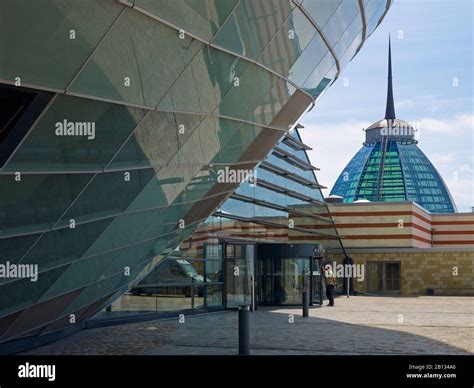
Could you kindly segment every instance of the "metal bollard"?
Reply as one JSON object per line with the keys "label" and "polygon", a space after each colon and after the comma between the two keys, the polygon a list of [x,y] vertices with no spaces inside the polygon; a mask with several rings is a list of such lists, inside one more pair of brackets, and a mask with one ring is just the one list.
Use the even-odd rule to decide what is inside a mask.
{"label": "metal bollard", "polygon": [[240,305],[239,308],[239,355],[250,355],[250,310],[248,305]]}
{"label": "metal bollard", "polygon": [[302,305],[303,311],[303,317],[309,317],[309,294],[307,290],[305,290],[307,289],[303,290],[303,307]]}
{"label": "metal bollard", "polygon": [[255,293],[255,281],[253,276],[252,275],[250,279],[251,293],[251,311],[254,312],[255,312],[256,308]]}

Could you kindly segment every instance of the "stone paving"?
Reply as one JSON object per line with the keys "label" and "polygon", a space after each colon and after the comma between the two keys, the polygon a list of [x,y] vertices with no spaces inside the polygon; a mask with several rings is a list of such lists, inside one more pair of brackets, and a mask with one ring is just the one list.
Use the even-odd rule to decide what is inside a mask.
{"label": "stone paving", "polygon": [[[336,298],[336,307],[311,307],[309,318],[302,318],[300,307],[260,308],[251,315],[251,354],[262,355],[326,354],[330,355],[359,354],[474,354],[474,297],[378,297],[359,296],[348,298],[342,297]],[[232,355],[238,352],[238,328],[236,310],[217,313],[185,317],[185,323],[179,323],[178,319],[149,321],[131,324],[84,330],[54,343],[28,351],[23,354],[122,354],[171,355]],[[295,322],[290,323],[292,313]]]}

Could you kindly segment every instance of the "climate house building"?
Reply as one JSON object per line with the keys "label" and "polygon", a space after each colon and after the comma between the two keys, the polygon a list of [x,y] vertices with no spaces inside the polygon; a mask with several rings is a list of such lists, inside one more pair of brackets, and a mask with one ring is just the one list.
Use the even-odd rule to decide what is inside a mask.
{"label": "climate house building", "polygon": [[[344,68],[383,19],[391,4],[391,0],[345,1],[279,0],[270,1],[232,0],[182,1],[160,0],[82,0],[80,6],[74,0],[5,0],[0,3],[3,24],[0,39],[0,266],[0,352],[9,352],[81,327],[105,307],[131,289],[196,230],[239,187],[239,182],[217,182],[216,168],[251,170],[261,162],[304,112],[313,107],[323,90],[336,80]],[[202,294],[210,295],[215,285],[203,285]]]}
{"label": "climate house building", "polygon": [[132,313],[151,313],[204,308],[236,308],[241,304],[262,305],[294,305],[302,303],[302,294],[304,287],[309,291],[311,303],[322,303],[322,295],[319,269],[322,263],[331,260],[331,250],[337,252],[333,259],[339,258],[339,252],[345,252],[342,242],[321,192],[321,187],[315,176],[316,167],[312,166],[306,153],[310,148],[301,141],[298,126],[287,132],[279,142],[259,165],[212,215],[200,225],[194,233],[184,241],[128,292],[95,317],[93,325],[113,320],[135,320]]}

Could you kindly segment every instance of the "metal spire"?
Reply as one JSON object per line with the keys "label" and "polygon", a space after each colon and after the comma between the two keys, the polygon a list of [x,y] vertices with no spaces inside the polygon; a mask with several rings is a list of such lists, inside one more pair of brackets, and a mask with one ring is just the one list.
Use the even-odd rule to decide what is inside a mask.
{"label": "metal spire", "polygon": [[390,34],[389,36],[389,40],[388,61],[388,76],[387,97],[386,106],[385,119],[390,119],[392,120],[396,118],[395,115],[394,101],[393,96],[392,77],[391,54]]}

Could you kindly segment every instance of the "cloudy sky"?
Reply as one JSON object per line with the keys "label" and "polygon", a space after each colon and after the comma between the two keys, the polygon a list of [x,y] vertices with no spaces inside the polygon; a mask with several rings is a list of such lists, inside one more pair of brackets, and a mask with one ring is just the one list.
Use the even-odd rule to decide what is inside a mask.
{"label": "cloudy sky", "polygon": [[473,120],[474,116],[473,81],[473,2],[469,0],[396,0],[383,22],[368,40],[361,51],[343,71],[337,81],[322,95],[314,109],[303,117],[301,122],[305,127],[301,132],[304,142],[314,148],[309,153],[312,163],[321,169],[317,174],[320,183],[328,187],[323,194],[328,195],[338,176],[348,162],[361,146],[364,139],[363,128],[382,118],[385,112],[388,38],[390,32],[392,40],[392,56],[395,108],[398,118],[417,125],[419,146],[439,171],[452,194],[460,212],[469,212],[474,204],[474,137]]}

